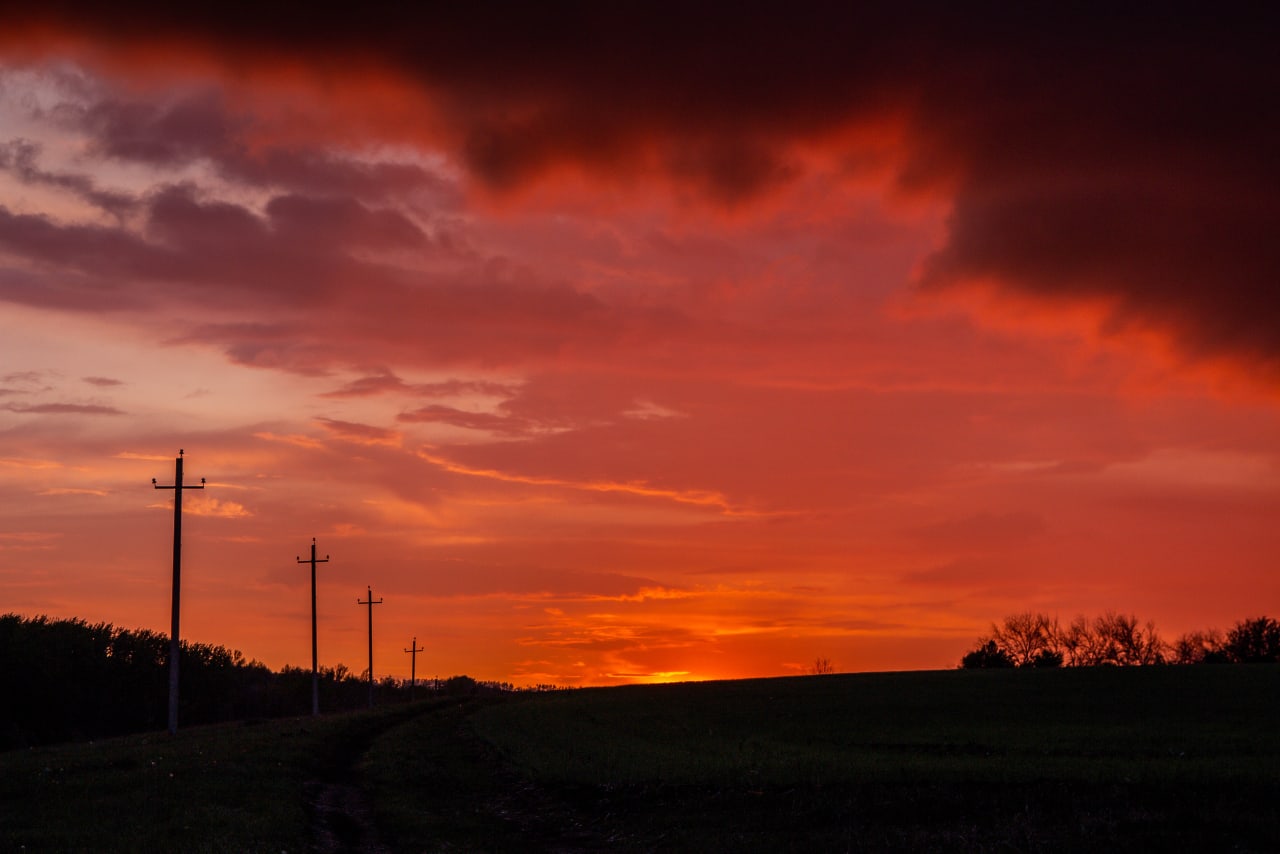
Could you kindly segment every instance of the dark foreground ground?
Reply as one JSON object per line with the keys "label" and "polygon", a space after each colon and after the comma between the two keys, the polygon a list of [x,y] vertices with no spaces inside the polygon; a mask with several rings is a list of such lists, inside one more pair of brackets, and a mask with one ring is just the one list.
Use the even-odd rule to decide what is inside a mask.
{"label": "dark foreground ground", "polygon": [[0,755],[0,850],[333,851],[590,851],[594,850],[907,851],[1280,851],[1280,666],[1252,666],[848,675],[590,690],[543,695],[437,699],[363,714],[221,726]]}

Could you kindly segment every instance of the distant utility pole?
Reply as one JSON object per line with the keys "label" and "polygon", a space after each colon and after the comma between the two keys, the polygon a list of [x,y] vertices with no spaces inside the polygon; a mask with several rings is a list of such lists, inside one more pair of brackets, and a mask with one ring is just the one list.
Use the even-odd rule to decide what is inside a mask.
{"label": "distant utility pole", "polygon": [[368,626],[369,648],[368,680],[369,696],[369,707],[372,708],[374,704],[373,648],[372,633],[372,609],[373,605],[383,603],[383,599],[373,600],[371,591],[371,587],[368,587],[368,600],[358,600],[358,604],[368,606]]}
{"label": "distant utility pole", "polygon": [[312,656],[312,716],[319,716],[318,687],[317,623],[316,570],[316,564],[329,561],[329,555],[322,559],[318,559],[316,555],[316,542],[313,536],[309,560],[304,560],[299,557],[296,558],[297,563],[310,563],[311,569],[311,634]]}
{"label": "distant utility pole", "polygon": [[183,485],[183,452],[181,448],[175,462],[175,483],[171,486],[160,486],[153,477],[152,481],[154,489],[171,489],[175,490],[172,571],[172,603],[169,674],[168,732],[176,735],[178,721],[179,681],[179,656],[180,572],[182,501],[183,489],[205,489],[205,479],[201,478],[201,485]]}
{"label": "distant utility pole", "polygon": [[407,653],[411,653],[411,682],[410,699],[413,700],[416,684],[416,653],[425,650],[416,646],[416,635],[411,643],[411,647],[404,650]]}

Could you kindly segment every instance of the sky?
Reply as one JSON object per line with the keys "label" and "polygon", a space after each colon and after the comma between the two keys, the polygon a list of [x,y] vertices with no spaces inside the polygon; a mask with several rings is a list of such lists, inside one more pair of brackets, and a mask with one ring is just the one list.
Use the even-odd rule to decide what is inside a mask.
{"label": "sky", "polygon": [[356,603],[373,591],[375,674],[407,677],[415,638],[418,674],[573,686],[803,674],[824,657],[840,672],[952,668],[994,620],[1029,609],[1069,619],[1114,610],[1154,621],[1165,638],[1280,611],[1280,173],[1275,20],[1263,7],[1149,12],[974,4],[519,4],[370,4],[360,12],[126,2],[105,7],[53,2],[4,12],[0,27],[0,610],[169,631],[172,516],[174,457],[207,489],[184,493],[182,637],[240,650],[273,668],[310,665],[309,547],[317,542],[320,663],[365,669],[367,610]]}

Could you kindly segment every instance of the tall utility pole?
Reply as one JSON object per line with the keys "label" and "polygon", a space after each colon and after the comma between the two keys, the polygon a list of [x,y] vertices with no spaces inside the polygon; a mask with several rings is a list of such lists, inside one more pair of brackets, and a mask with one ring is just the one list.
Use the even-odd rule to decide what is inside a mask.
{"label": "tall utility pole", "polygon": [[311,635],[312,657],[312,716],[319,716],[318,687],[317,621],[316,572],[316,564],[329,561],[329,555],[322,559],[318,559],[316,555],[316,544],[314,536],[311,545],[310,557],[308,561],[297,557],[297,563],[310,563],[311,569]]}
{"label": "tall utility pole", "polygon": [[416,644],[416,635],[411,643],[411,647],[403,651],[411,654],[411,682],[410,699],[412,700],[414,696],[416,684],[416,653],[424,650],[424,648],[418,648]]}
{"label": "tall utility pole", "polygon": [[368,626],[369,648],[368,680],[369,696],[369,707],[372,708],[374,704],[373,648],[372,633],[372,606],[376,604],[382,604],[383,600],[381,598],[375,601],[372,597],[371,587],[368,587],[368,600],[358,600],[358,604],[368,606]]}
{"label": "tall utility pole", "polygon": [[201,478],[200,485],[183,486],[183,451],[181,448],[175,462],[175,483],[171,486],[160,486],[153,477],[152,481],[154,489],[171,489],[175,490],[174,509],[174,524],[172,570],[172,606],[169,663],[169,687],[168,730],[170,734],[176,734],[178,722],[179,680],[179,657],[180,571],[182,500],[183,489],[205,489],[205,479]]}

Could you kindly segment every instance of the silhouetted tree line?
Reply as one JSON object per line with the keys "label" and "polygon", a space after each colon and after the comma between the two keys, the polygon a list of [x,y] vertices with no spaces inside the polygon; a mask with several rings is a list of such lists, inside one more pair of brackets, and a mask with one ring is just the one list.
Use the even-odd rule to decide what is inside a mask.
{"label": "silhouetted tree line", "polygon": [[451,677],[445,680],[426,680],[420,683],[436,693],[452,696],[470,696],[516,692],[523,693],[534,693],[573,690],[564,686],[542,683],[534,685],[518,687],[508,681],[486,680],[477,680],[465,675]]}
{"label": "silhouetted tree line", "polygon": [[[104,737],[166,728],[167,720],[169,636],[144,629],[132,630],[76,619],[25,618],[8,613],[0,618],[0,674],[6,687],[0,693],[0,749]],[[180,719],[184,725],[310,714],[311,707],[311,669],[287,666],[278,672],[225,647],[183,641],[180,647]],[[324,712],[355,710],[368,707],[367,671],[357,675],[341,664],[319,670],[321,706]],[[417,684],[417,697],[432,693],[469,694],[512,689],[504,683],[481,683],[464,676]],[[376,682],[375,695],[379,703],[408,701],[411,693],[408,682],[387,676]]]}
{"label": "silhouetted tree line", "polygon": [[1140,623],[1135,616],[1109,612],[1091,619],[1079,616],[1066,626],[1043,614],[1027,612],[1006,617],[1002,623],[992,625],[990,634],[979,639],[977,646],[962,658],[961,668],[1095,666],[1131,666],[1172,664],[1280,662],[1280,621],[1265,617],[1243,619],[1225,634],[1215,629],[1184,634],[1170,645],[1160,637],[1153,622]]}

